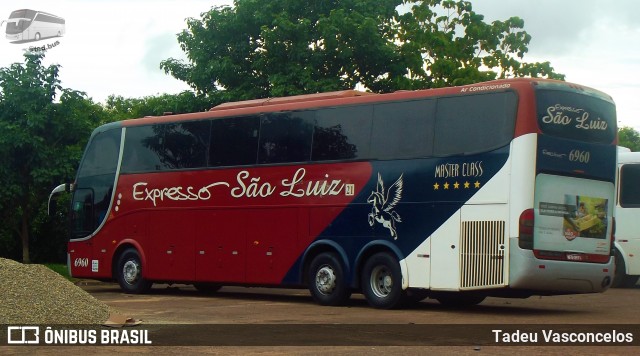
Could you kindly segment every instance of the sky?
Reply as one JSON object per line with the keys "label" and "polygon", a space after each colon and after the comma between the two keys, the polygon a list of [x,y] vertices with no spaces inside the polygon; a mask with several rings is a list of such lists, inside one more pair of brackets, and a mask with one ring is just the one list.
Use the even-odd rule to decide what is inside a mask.
{"label": "sky", "polygon": [[[232,0],[21,0],[18,5],[7,1],[0,2],[0,20],[6,19],[13,10],[26,8],[44,11],[63,17],[66,21],[66,33],[63,37],[24,44],[15,44],[4,38],[5,24],[0,29],[0,67],[7,67],[16,62],[23,62],[23,52],[29,45],[52,45],[45,59],[45,65],[61,64],[60,78],[63,87],[83,91],[96,102],[103,102],[112,94],[127,97],[139,97],[190,90],[188,85],[164,73],[159,67],[159,62],[170,57],[187,59],[176,40],[176,34],[186,28],[186,18],[196,18],[214,6],[232,4]],[[640,0],[471,0],[474,11],[485,16],[485,21],[504,20],[516,15],[525,21],[524,28],[532,37],[524,62],[550,61],[556,72],[566,74],[566,80],[598,89],[611,95],[616,103],[619,126],[630,126],[640,132],[640,15]]]}

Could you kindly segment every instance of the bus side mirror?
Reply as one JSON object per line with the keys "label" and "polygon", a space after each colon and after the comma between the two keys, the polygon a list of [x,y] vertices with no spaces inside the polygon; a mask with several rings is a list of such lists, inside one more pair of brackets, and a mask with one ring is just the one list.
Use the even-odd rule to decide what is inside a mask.
{"label": "bus side mirror", "polygon": [[49,196],[48,205],[48,212],[47,210],[48,215],[51,215],[55,213],[55,209],[57,206],[56,200],[52,200],[53,196],[59,193],[64,192],[70,192],[74,189],[74,185],[69,183],[64,183],[66,184],[61,184],[52,190]]}

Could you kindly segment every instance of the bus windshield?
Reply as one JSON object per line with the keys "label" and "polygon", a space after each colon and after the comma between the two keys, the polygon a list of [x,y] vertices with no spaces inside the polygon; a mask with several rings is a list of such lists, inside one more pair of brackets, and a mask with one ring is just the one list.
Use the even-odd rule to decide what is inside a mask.
{"label": "bus windshield", "polygon": [[37,11],[31,10],[25,10],[17,10],[12,12],[7,22],[6,33],[9,34],[17,34],[22,33],[25,29],[29,27]]}
{"label": "bus windshield", "polygon": [[563,90],[554,90],[542,89],[537,91],[537,101],[538,123],[543,133],[558,137],[565,138],[587,142],[608,144],[613,142],[616,136],[616,116],[614,104],[610,101],[583,93]]}
{"label": "bus windshield", "polygon": [[83,160],[79,169],[72,202],[71,221],[72,238],[84,237],[92,233],[103,221],[111,201],[118,160],[121,130],[109,130],[95,135],[88,145]]}

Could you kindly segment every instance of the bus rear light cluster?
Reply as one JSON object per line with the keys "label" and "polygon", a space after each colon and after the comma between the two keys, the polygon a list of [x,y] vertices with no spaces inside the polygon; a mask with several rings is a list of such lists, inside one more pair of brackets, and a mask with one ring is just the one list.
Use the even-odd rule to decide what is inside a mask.
{"label": "bus rear light cluster", "polygon": [[528,209],[523,211],[519,219],[519,237],[518,244],[520,248],[529,250],[533,250],[533,241],[534,219],[534,209]]}

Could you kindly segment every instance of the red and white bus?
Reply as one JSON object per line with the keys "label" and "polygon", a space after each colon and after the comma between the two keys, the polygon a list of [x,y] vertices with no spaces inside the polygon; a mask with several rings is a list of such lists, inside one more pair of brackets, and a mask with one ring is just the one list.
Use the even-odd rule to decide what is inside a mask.
{"label": "red and white bus", "polygon": [[407,300],[434,298],[445,304],[478,304],[487,296],[513,297],[601,292],[610,286],[614,270],[612,251],[615,192],[617,128],[614,103],[608,95],[580,85],[541,79],[513,79],[440,89],[373,94],[349,91],[223,104],[207,112],[142,118],[106,124],[94,130],[81,162],[73,189],[68,263],[72,277],[117,280],[126,293],[143,293],[155,282],[194,284],[199,289],[213,291],[224,285],[308,287],[314,300],[323,305],[342,305],[354,291],[363,293],[371,306],[392,309]]}

